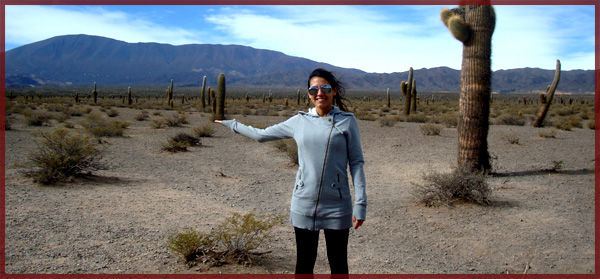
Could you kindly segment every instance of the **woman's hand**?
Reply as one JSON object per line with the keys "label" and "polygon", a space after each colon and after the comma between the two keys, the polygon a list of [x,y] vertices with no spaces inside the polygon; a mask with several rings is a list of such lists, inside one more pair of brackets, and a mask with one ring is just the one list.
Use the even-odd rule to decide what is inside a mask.
{"label": "woman's hand", "polygon": [[354,225],[354,229],[356,229],[361,226],[362,226],[362,225],[364,221],[365,220],[357,220],[356,217],[353,216],[353,223],[355,223]]}
{"label": "woman's hand", "polygon": [[222,121],[220,120],[214,120],[214,123],[222,124]]}

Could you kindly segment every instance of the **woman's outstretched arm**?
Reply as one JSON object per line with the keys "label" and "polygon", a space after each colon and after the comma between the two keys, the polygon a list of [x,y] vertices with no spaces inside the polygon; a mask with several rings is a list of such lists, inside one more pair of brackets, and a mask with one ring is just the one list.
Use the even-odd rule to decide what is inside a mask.
{"label": "woman's outstretched arm", "polygon": [[295,116],[281,123],[262,129],[255,128],[251,126],[242,124],[236,120],[216,120],[213,122],[224,125],[233,131],[260,142],[291,138],[293,137],[294,129],[295,125],[294,125],[297,120],[297,116]]}

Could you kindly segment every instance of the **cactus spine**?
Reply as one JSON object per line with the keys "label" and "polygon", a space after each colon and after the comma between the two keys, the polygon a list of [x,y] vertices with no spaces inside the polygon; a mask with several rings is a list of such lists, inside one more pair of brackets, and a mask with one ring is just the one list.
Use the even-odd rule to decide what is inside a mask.
{"label": "cactus spine", "polygon": [[404,115],[408,116],[410,113],[411,104],[412,92],[412,88],[414,83],[413,80],[413,69],[414,68],[410,67],[409,72],[408,81],[402,81],[401,84],[401,89],[402,93],[405,98],[404,107]]}
{"label": "cactus spine", "polygon": [[226,85],[226,81],[225,76],[222,72],[218,77],[217,90],[216,103],[215,120],[224,120],[225,118],[225,105]]}
{"label": "cactus spine", "polygon": [[458,133],[458,164],[459,168],[488,171],[491,167],[487,137],[489,129],[490,98],[491,92],[491,43],[496,21],[494,9],[491,5],[466,5],[450,10],[445,8],[441,12],[441,19],[455,38],[463,43],[463,49],[460,86]]}
{"label": "cactus spine", "polygon": [[533,125],[535,127],[543,127],[543,122],[546,115],[552,102],[553,97],[558,84],[560,79],[560,75],[561,67],[560,60],[557,60],[556,65],[556,69],[554,79],[551,85],[548,86],[545,94],[541,93],[540,96],[540,102],[541,106],[536,119]]}
{"label": "cactus spine", "polygon": [[98,103],[97,102],[98,93],[96,89],[96,82],[94,82],[94,90],[92,91],[93,99],[94,104]]}

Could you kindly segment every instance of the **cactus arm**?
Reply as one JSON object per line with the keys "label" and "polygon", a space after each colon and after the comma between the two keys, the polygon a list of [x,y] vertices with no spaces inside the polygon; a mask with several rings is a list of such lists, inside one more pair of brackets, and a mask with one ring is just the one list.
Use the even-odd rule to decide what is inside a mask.
{"label": "cactus arm", "polygon": [[557,60],[556,65],[556,69],[554,79],[552,83],[546,92],[545,97],[546,103],[541,106],[536,119],[534,122],[534,127],[543,127],[543,121],[548,111],[552,101],[554,94],[559,82],[560,78],[561,65],[560,60]]}

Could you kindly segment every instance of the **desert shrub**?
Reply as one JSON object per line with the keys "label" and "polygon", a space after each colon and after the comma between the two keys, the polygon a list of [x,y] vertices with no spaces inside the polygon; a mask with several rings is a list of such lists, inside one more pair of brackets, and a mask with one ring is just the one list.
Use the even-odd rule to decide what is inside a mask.
{"label": "desert shrub", "polygon": [[274,226],[282,222],[282,216],[267,215],[251,212],[244,215],[238,213],[234,213],[219,224],[217,228],[210,233],[202,233],[190,228],[186,228],[181,232],[170,236],[167,241],[167,247],[176,254],[182,256],[188,266],[193,266],[199,263],[203,263],[209,267],[230,263],[247,264],[251,263],[249,256],[251,254],[258,254],[252,251],[258,249],[263,242],[268,240],[272,237],[271,230]]}
{"label": "desert shrub", "polygon": [[137,114],[134,118],[135,120],[140,121],[144,121],[148,119],[149,117],[149,115],[147,111],[141,111],[141,112]]}
{"label": "desert shrub", "polygon": [[115,109],[111,109],[106,111],[107,116],[111,117],[115,117],[119,115],[118,111],[114,110]]}
{"label": "desert shrub", "polygon": [[70,122],[63,122],[62,125],[64,128],[72,129],[74,128],[74,124]]}
{"label": "desert shrub", "polygon": [[179,152],[183,152],[188,151],[187,147],[197,146],[201,146],[201,142],[199,138],[185,133],[179,133],[169,139],[168,139],[167,143],[162,145],[162,150],[174,153]]}
{"label": "desert shrub", "polygon": [[512,114],[508,113],[506,113],[500,115],[496,118],[494,123],[497,125],[507,125],[524,126],[526,121],[524,117],[520,116],[516,116]]}
{"label": "desert shrub", "polygon": [[177,142],[179,142],[187,144],[189,146],[201,146],[201,141],[199,137],[196,137],[186,133],[179,133],[174,136],[171,139]]}
{"label": "desert shrub", "polygon": [[59,129],[52,132],[44,132],[40,133],[41,140],[36,141],[37,149],[30,153],[24,166],[31,169],[24,171],[25,175],[34,179],[34,182],[47,185],[62,181],[66,181],[72,177],[79,175],[106,168],[104,164],[100,162],[101,157],[101,151],[95,147],[93,139],[85,135],[73,134],[63,129]]}
{"label": "desert shrub", "polygon": [[509,133],[505,133],[502,135],[502,139],[506,141],[511,144],[519,144],[520,139],[519,138],[517,134],[513,132],[507,132]]}
{"label": "desert shrub", "polygon": [[541,137],[546,138],[556,138],[556,135],[558,131],[557,129],[552,129],[548,130],[542,130],[538,131],[538,135]]}
{"label": "desert shrub", "polygon": [[212,137],[212,136],[214,133],[214,125],[212,124],[206,124],[201,126],[192,128],[192,132],[198,137]]}
{"label": "desert shrub", "polygon": [[187,123],[186,118],[187,120],[187,116],[184,114],[173,113],[163,119],[165,124],[170,127],[181,127],[182,125]]}
{"label": "desert shrub", "polygon": [[428,136],[436,135],[440,135],[442,128],[440,125],[438,125],[430,123],[427,123],[419,126],[422,134]]}
{"label": "desert shrub", "polygon": [[91,134],[96,137],[104,137],[123,136],[123,130],[131,124],[129,122],[119,121],[109,121],[103,117],[99,114],[95,113],[92,113],[87,115],[81,122],[80,120],[80,125],[84,127],[85,130]]}
{"label": "desert shrub", "polygon": [[447,113],[444,113],[440,115],[436,116],[434,116],[433,122],[441,124],[448,128],[455,127],[457,127],[458,123],[458,116],[451,112]]}
{"label": "desert shrub", "polygon": [[381,127],[392,127],[396,125],[399,121],[397,117],[384,117],[379,119],[379,123]]}
{"label": "desert shrub", "polygon": [[282,151],[286,153],[291,163],[298,164],[298,154],[297,145],[294,139],[282,139],[284,140],[279,140],[274,143],[277,148]]}
{"label": "desert shrub", "polygon": [[591,129],[595,129],[595,121],[591,120],[593,121],[588,121],[587,124],[588,128]]}
{"label": "desert shrub", "polygon": [[167,243],[167,248],[168,248],[177,254],[183,257],[186,263],[194,262],[197,258],[202,256],[208,251],[213,249],[214,239],[209,234],[201,233],[191,228],[185,228],[182,232],[169,236]]}
{"label": "desert shrub", "polygon": [[486,205],[490,204],[489,197],[491,193],[491,189],[487,183],[485,175],[481,172],[472,172],[468,169],[458,168],[449,173],[438,173],[426,174],[422,177],[426,184],[420,185],[415,184],[414,192],[413,194],[417,197],[419,201],[427,206],[440,206],[442,205],[451,206],[457,201],[469,202],[481,205]]}
{"label": "desert shrub", "polygon": [[570,116],[557,117],[553,120],[552,124],[555,128],[567,131],[571,131],[574,128],[582,128],[583,126],[580,117],[574,115],[570,115]]}
{"label": "desert shrub", "polygon": [[29,113],[24,117],[26,121],[29,126],[43,126],[50,125],[50,120],[52,119],[51,115],[46,112],[38,111],[37,112],[33,112]]}
{"label": "desert shrub", "polygon": [[420,123],[424,123],[428,122],[428,119],[426,115],[422,114],[411,114],[406,117],[406,122]]}
{"label": "desert shrub", "polygon": [[165,122],[164,119],[155,119],[151,122],[149,123],[149,127],[153,129],[159,129],[164,127],[165,126]]}
{"label": "desert shrub", "polygon": [[13,118],[11,117],[5,116],[5,130],[11,130],[13,121]]}

